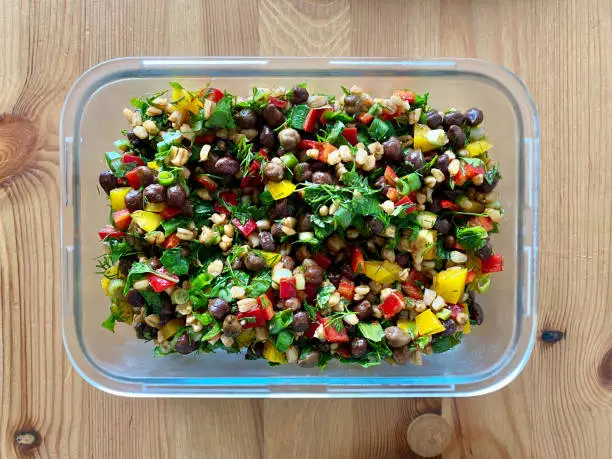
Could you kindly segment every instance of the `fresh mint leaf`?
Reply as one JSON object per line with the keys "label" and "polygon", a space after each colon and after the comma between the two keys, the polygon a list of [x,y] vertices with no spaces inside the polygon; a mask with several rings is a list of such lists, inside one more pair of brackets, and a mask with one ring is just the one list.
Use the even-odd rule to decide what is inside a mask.
{"label": "fresh mint leaf", "polygon": [[221,325],[217,322],[215,321],[213,326],[202,336],[201,341],[207,341],[212,338],[219,334],[222,330],[222,329]]}
{"label": "fresh mint leaf", "polygon": [[142,262],[137,262],[132,264],[132,265],[126,279],[124,291],[124,294],[127,294],[132,285],[134,281],[134,277],[139,276],[144,274],[153,273],[154,271],[148,263]]}
{"label": "fresh mint leaf", "polygon": [[342,204],[333,216],[333,219],[336,226],[345,229],[351,226],[353,215],[349,205]]}
{"label": "fresh mint leaf", "polygon": [[125,241],[121,241],[116,239],[110,239],[106,242],[110,249],[110,257],[113,265],[117,263],[121,257],[135,254],[136,252],[130,244]]}
{"label": "fresh mint leaf", "polygon": [[211,313],[209,312],[208,311],[202,314],[194,311],[192,313],[197,320],[204,326],[207,326],[214,322],[215,320]]}
{"label": "fresh mint leaf", "polygon": [[189,271],[189,263],[187,259],[181,255],[181,248],[175,248],[171,249],[164,250],[162,257],[161,255],[160,261],[165,268],[166,268],[168,272],[178,275],[186,275]]}
{"label": "fresh mint leaf", "polygon": [[422,108],[422,109],[426,108],[426,107],[428,103],[429,92],[427,92],[422,95],[418,94],[415,93],[415,96],[414,101],[411,105],[411,109],[418,108]]}
{"label": "fresh mint leaf", "polygon": [[278,312],[272,317],[271,322],[269,328],[271,334],[278,334],[282,330],[286,329],[293,321],[293,312],[290,308],[282,311]]}
{"label": "fresh mint leaf", "polygon": [[286,352],[292,344],[294,340],[294,334],[286,329],[279,333],[275,343],[276,348],[281,352]]}
{"label": "fresh mint leaf", "polygon": [[439,238],[436,243],[436,254],[437,258],[444,260],[449,260],[451,259],[450,255],[451,251],[445,248],[444,244],[444,240],[441,238]]}
{"label": "fresh mint leaf", "polygon": [[474,167],[484,167],[485,166],[483,160],[479,158],[474,158],[466,157],[462,160],[466,163]]}

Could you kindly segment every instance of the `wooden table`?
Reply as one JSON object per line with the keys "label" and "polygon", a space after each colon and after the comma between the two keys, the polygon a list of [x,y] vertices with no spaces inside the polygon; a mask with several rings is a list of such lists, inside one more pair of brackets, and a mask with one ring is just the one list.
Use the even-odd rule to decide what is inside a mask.
{"label": "wooden table", "polygon": [[[451,424],[457,437],[443,457],[516,458],[609,458],[612,450],[612,323],[609,306],[612,299],[612,123],[612,7],[609,0],[562,0],[482,1],[456,0],[351,2],[344,0],[174,1],[171,7],[160,1],[26,1],[0,1],[0,112],[8,115],[0,121],[0,293],[1,320],[0,377],[2,392],[0,458],[17,456],[14,438],[17,431],[33,429],[41,436],[37,452],[42,457],[80,458],[193,457],[220,458],[411,458],[405,437],[407,424],[420,413],[439,413]],[[58,299],[58,125],[63,100],[74,79],[89,66],[113,57],[135,55],[254,55],[475,56],[503,64],[518,74],[529,87],[538,107],[541,124],[541,193],[539,301],[540,328],[567,330],[567,339],[550,346],[538,343],[528,366],[516,382],[496,393],[476,399],[374,400],[134,400],[109,396],[87,385],[70,366],[63,349]]]}

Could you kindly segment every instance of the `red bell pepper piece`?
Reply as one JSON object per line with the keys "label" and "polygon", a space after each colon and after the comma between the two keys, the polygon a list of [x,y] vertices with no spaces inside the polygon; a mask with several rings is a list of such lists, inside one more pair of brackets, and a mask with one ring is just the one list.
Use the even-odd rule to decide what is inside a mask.
{"label": "red bell pepper piece", "polygon": [[234,218],[233,220],[232,218],[232,223],[242,234],[245,238],[246,238],[257,229],[257,225],[255,221],[252,219],[247,220],[244,225],[239,222],[241,221],[236,218]]}
{"label": "red bell pepper piece", "polygon": [[128,154],[124,154],[122,158],[122,162],[125,164],[130,163],[135,163],[139,166],[143,166],[144,165],[144,161],[139,157],[134,155]]}
{"label": "red bell pepper piece", "polygon": [[391,188],[388,188],[386,195],[388,199],[395,203],[396,202],[400,199],[400,195],[397,189],[393,187],[389,187]]}
{"label": "red bell pepper piece", "polygon": [[397,182],[398,177],[394,170],[389,166],[387,166],[384,172],[384,177],[387,184],[391,186],[395,186],[396,180]]}
{"label": "red bell pepper piece", "polygon": [[304,139],[306,140],[301,140],[299,144],[298,143],[298,148],[299,150],[318,149],[320,148],[320,145],[318,141]]}
{"label": "red bell pepper piece", "polygon": [[409,282],[405,282],[403,283],[402,284],[402,288],[404,292],[405,293],[411,298],[417,300],[421,300],[424,298],[423,294],[418,286],[414,285]]}
{"label": "red bell pepper piece", "polygon": [[397,314],[404,308],[405,304],[405,300],[403,296],[399,292],[395,291],[390,294],[380,306],[380,309],[385,319],[389,319]]}
{"label": "red bell pepper piece", "polygon": [[307,338],[313,338],[315,332],[320,324],[319,321],[314,321],[316,322],[311,322],[309,323],[309,327],[304,333]]}
{"label": "red bell pepper piece", "polygon": [[481,273],[490,273],[503,271],[503,258],[501,254],[494,254],[496,255],[491,255],[488,259],[481,261]]}
{"label": "red bell pepper piece", "polygon": [[[152,273],[148,274],[147,278],[154,291],[158,293],[163,291],[169,287],[176,285],[179,281],[178,276],[169,274],[163,267],[155,271],[158,273],[163,274],[165,278],[160,277]],[[176,279],[171,281],[167,278]]]}
{"label": "red bell pepper piece", "polygon": [[177,247],[181,242],[181,240],[177,235],[176,233],[173,233],[165,239],[161,246],[166,249],[169,249]]}
{"label": "red bell pepper piece", "polygon": [[261,307],[265,320],[271,320],[274,315],[273,304],[267,293],[259,296],[258,299],[259,306]]}
{"label": "red bell pepper piece", "polygon": [[288,103],[286,100],[282,100],[272,96],[269,99],[269,103],[281,109],[285,109],[286,108]]}
{"label": "red bell pepper piece", "polygon": [[208,176],[204,174],[199,175],[194,178],[197,182],[210,191],[216,191],[218,187],[218,185],[213,179]]}
{"label": "red bell pepper piece", "polygon": [[339,347],[336,351],[337,354],[345,358],[350,358],[350,352],[348,348],[344,347]]}
{"label": "red bell pepper piece", "polygon": [[467,274],[465,283],[466,285],[474,281],[476,274],[473,270],[469,270]]}
{"label": "red bell pepper piece", "polygon": [[466,163],[464,165],[465,170],[465,174],[468,179],[472,179],[473,178],[477,175],[485,173],[484,168],[485,167],[479,166],[474,166],[470,164]]}
{"label": "red bell pepper piece", "polygon": [[391,121],[396,117],[400,115],[401,115],[401,109],[399,106],[398,108],[394,113],[390,114],[384,111],[380,114],[380,118],[386,121]]}
{"label": "red bell pepper piece", "polygon": [[172,207],[167,206],[159,212],[159,214],[162,218],[163,220],[167,220],[175,217],[181,214],[182,210],[178,208]]}
{"label": "red bell pepper piece", "polygon": [[468,225],[471,226],[480,226],[484,228],[487,232],[491,232],[494,228],[494,226],[493,221],[489,218],[491,217],[481,216],[474,216],[468,221]]}
{"label": "red bell pepper piece", "polygon": [[128,185],[132,188],[137,190],[141,188],[142,184],[141,183],[140,177],[138,176],[138,172],[134,169],[125,174],[125,178],[127,181]]}
{"label": "red bell pepper piece", "polygon": [[355,247],[352,251],[351,268],[354,273],[365,273],[365,262],[363,254],[361,250]]}
{"label": "red bell pepper piece", "polygon": [[112,216],[114,222],[114,226],[119,230],[127,230],[130,224],[132,219],[130,213],[128,209],[123,209],[113,213]]}
{"label": "red bell pepper piece", "polygon": [[408,214],[413,212],[416,211],[416,207],[417,207],[413,200],[409,196],[405,196],[399,200],[395,203],[395,207],[398,207],[402,205],[407,204],[411,205],[410,207],[406,208],[405,213]]}
{"label": "red bell pepper piece", "polygon": [[373,121],[374,117],[373,115],[367,112],[362,112],[356,116],[356,120],[363,124],[368,125]]}
{"label": "red bell pepper piece", "polygon": [[295,297],[297,292],[296,287],[296,282],[295,278],[281,278],[279,284],[280,285],[279,292],[279,297],[282,299],[287,299]]}
{"label": "red bell pepper piece", "polygon": [[348,342],[349,340],[348,334],[346,329],[343,324],[340,332],[335,329],[330,323],[330,319],[326,317],[321,319],[321,323],[323,324],[327,341],[333,343],[344,342]]}
{"label": "red bell pepper piece", "polygon": [[444,209],[446,209],[455,211],[459,210],[459,207],[453,202],[449,200],[441,200],[440,202],[440,206]]}
{"label": "red bell pepper piece", "polygon": [[413,103],[415,99],[415,95],[412,91],[404,90],[395,90],[392,94],[399,96],[402,100],[407,101],[411,104]]}
{"label": "red bell pepper piece", "polygon": [[306,300],[311,303],[316,299],[317,295],[317,285],[310,283],[306,283],[305,285],[305,289],[304,291],[306,296]]}
{"label": "red bell pepper piece", "polygon": [[327,125],[329,115],[327,115],[329,112],[330,116],[334,111],[330,108],[327,108],[323,109],[320,119],[321,126],[322,125]]}
{"label": "red bell pepper piece", "polygon": [[266,321],[264,312],[262,308],[258,305],[257,307],[251,310],[246,312],[238,313],[237,317],[240,322],[242,319],[251,318],[255,318],[250,320],[245,320],[241,328],[246,329],[258,327],[264,325]]}
{"label": "red bell pepper piece", "polygon": [[339,283],[338,289],[338,293],[343,297],[351,301],[352,301],[354,294],[355,287],[355,283],[345,278],[342,278]]}
{"label": "red bell pepper piece", "polygon": [[468,179],[468,177],[467,177],[464,169],[462,165],[459,169],[458,173],[453,177],[453,182],[454,182],[456,186],[463,186]]}
{"label": "red bell pepper piece", "polygon": [[349,128],[345,128],[342,133],[343,137],[353,146],[357,144],[358,143],[357,134],[357,129],[356,127],[353,127]]}
{"label": "red bell pepper piece", "polygon": [[311,109],[306,117],[303,128],[304,131],[309,132],[314,132],[324,110],[325,109]]}
{"label": "red bell pepper piece", "polygon": [[206,98],[216,103],[217,102],[223,98],[224,94],[222,91],[216,88],[207,88],[209,89],[205,90]]}
{"label": "red bell pepper piece", "polygon": [[257,161],[253,161],[250,165],[248,170],[241,182],[241,188],[245,188],[257,186],[261,184],[262,180],[259,172],[261,167],[260,163]]}
{"label": "red bell pepper piece", "polygon": [[451,315],[452,319],[456,319],[457,315],[464,312],[464,309],[462,305],[458,304],[453,304],[448,306],[449,307],[451,311]]}
{"label": "red bell pepper piece", "polygon": [[216,136],[215,134],[203,134],[205,135],[196,136],[194,140],[194,143],[198,145],[209,144],[213,142]]}
{"label": "red bell pepper piece", "polygon": [[310,258],[313,260],[320,266],[324,269],[327,269],[331,264],[331,259],[329,258],[325,255],[321,253],[318,253]]}
{"label": "red bell pepper piece", "polygon": [[[219,198],[223,200],[226,203],[230,205],[235,206],[238,198],[236,193],[228,191],[223,192],[219,193]],[[227,214],[232,214],[229,210],[219,202],[215,202],[213,207],[214,211],[218,213],[221,212]]]}
{"label": "red bell pepper piece", "polygon": [[120,231],[111,225],[107,225],[103,227],[98,231],[98,234],[101,240],[103,240],[107,238],[112,238],[119,239],[125,235],[124,231]]}

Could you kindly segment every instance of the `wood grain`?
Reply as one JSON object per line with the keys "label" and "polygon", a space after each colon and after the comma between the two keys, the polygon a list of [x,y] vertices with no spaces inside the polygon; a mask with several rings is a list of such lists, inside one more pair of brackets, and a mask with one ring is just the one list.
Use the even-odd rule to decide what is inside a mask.
{"label": "wood grain", "polygon": [[[609,0],[432,0],[427,2],[344,0],[175,1],[0,0],[0,50],[0,112],[10,115],[0,120],[0,352],[1,366],[0,458],[19,457],[14,438],[17,431],[35,429],[42,440],[34,455],[52,458],[160,457],[259,458],[312,457],[355,458],[412,458],[406,442],[406,427],[419,413],[440,413],[454,429],[454,439],[443,458],[608,458],[612,449],[612,316],[607,312],[612,299],[612,154],[612,126],[609,113],[612,103],[612,7]],[[553,345],[538,343],[529,365],[515,382],[499,392],[476,399],[440,400],[135,400],[113,397],[93,389],[73,371],[63,352],[58,297],[58,124],[63,97],[78,74],[97,62],[121,55],[305,55],[474,56],[499,62],[517,73],[529,87],[539,109],[541,128],[541,191],[539,303],[540,327],[567,330],[567,338]]]}

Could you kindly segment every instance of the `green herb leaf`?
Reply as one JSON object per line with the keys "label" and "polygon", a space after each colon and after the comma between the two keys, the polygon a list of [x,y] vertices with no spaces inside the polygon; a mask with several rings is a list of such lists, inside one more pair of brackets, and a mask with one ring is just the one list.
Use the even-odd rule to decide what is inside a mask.
{"label": "green herb leaf", "polygon": [[367,322],[359,322],[358,327],[363,337],[371,341],[376,342],[380,342],[384,337],[384,332],[382,326],[377,322],[365,323]]}
{"label": "green herb leaf", "polygon": [[305,301],[304,300],[303,307],[304,309],[308,315],[311,321],[315,321],[316,319],[316,310]]}
{"label": "green herb leaf", "polygon": [[444,245],[444,241],[442,238],[438,238],[436,244],[436,254],[437,258],[444,260],[450,260],[450,255],[451,251],[447,249]]}
{"label": "green herb leaf", "polygon": [[370,137],[377,141],[381,141],[390,135],[393,131],[393,126],[388,122],[375,117],[367,131]]}
{"label": "green herb leaf", "polygon": [[187,227],[191,221],[184,217],[178,217],[167,220],[163,220],[161,224],[164,230],[166,238],[177,230],[179,226],[180,227]]}
{"label": "green herb leaf", "polygon": [[121,257],[135,254],[136,252],[134,248],[130,244],[125,241],[121,241],[116,239],[110,239],[104,242],[109,245],[110,251],[110,257],[113,265],[117,263]]}
{"label": "green herb leaf", "polygon": [[488,235],[487,231],[483,228],[479,226],[472,227],[457,228],[456,239],[459,244],[466,249],[476,251],[482,248],[486,244],[486,240]]}
{"label": "green herb leaf", "polygon": [[180,248],[175,248],[171,249],[166,249],[160,259],[163,266],[171,273],[178,275],[184,275],[188,273],[189,269],[189,264],[187,259],[182,256]]}
{"label": "green herb leaf", "polygon": [[162,302],[159,294],[153,291],[149,290],[138,291],[143,297],[145,301],[147,307],[145,308],[147,315],[154,314],[159,314],[161,310],[162,306]]}
{"label": "green herb leaf", "polygon": [[427,92],[422,95],[416,94],[415,93],[415,97],[414,101],[411,105],[411,109],[416,108],[424,108],[426,107],[428,102],[429,92]]}
{"label": "green herb leaf", "polygon": [[215,321],[213,326],[211,327],[209,331],[204,334],[204,336],[202,336],[201,341],[207,341],[212,338],[214,337],[222,331],[222,327],[219,323]]}
{"label": "green herb leaf", "polygon": [[211,313],[210,312],[206,312],[202,314],[194,311],[192,313],[197,320],[204,326],[207,326],[214,322],[215,320]]}
{"label": "green herb leaf", "polygon": [[344,204],[340,206],[340,207],[333,216],[333,220],[335,225],[344,229],[348,228],[351,224],[353,218],[353,214],[350,208],[349,209],[349,204]]}
{"label": "green herb leaf", "polygon": [[278,335],[275,344],[276,348],[281,352],[286,352],[292,344],[294,340],[294,334],[287,330],[282,330]]}
{"label": "green herb leaf", "polygon": [[286,329],[293,321],[294,315],[292,309],[288,309],[278,312],[272,317],[270,327],[270,334],[278,334],[282,330]]}
{"label": "green herb leaf", "polygon": [[432,349],[434,353],[442,353],[447,351],[453,348],[461,343],[462,336],[462,332],[457,332],[457,333],[450,335],[438,338],[434,338],[432,342]]}
{"label": "green herb leaf", "polygon": [[127,276],[125,285],[124,294],[128,294],[127,293],[133,284],[135,277],[139,277],[144,274],[155,273],[148,263],[141,262],[137,262],[133,263]]}
{"label": "green herb leaf", "polygon": [[341,89],[345,96],[346,95],[350,95],[350,90],[345,87],[346,86],[340,85]]}
{"label": "green herb leaf", "polygon": [[498,166],[496,163],[493,168],[486,171],[484,178],[486,178],[485,179],[489,185],[493,185],[495,178],[498,174]]}
{"label": "green herb leaf", "polygon": [[298,129],[303,129],[306,119],[311,109],[305,104],[299,104],[291,107],[288,118],[288,124],[291,128]]}
{"label": "green herb leaf", "polygon": [[235,128],[235,123],[232,114],[234,100],[234,96],[227,94],[218,101],[216,106],[208,121],[206,123],[206,127],[209,128],[219,129],[224,128],[231,129]]}
{"label": "green herb leaf", "polygon": [[263,271],[254,276],[248,285],[246,289],[246,295],[252,298],[260,296],[268,291],[272,284],[272,279],[270,271]]}
{"label": "green herb leaf", "polygon": [[316,305],[317,309],[321,310],[327,308],[327,303],[332,293],[334,293],[337,289],[332,285],[325,285],[318,291],[316,299]]}

